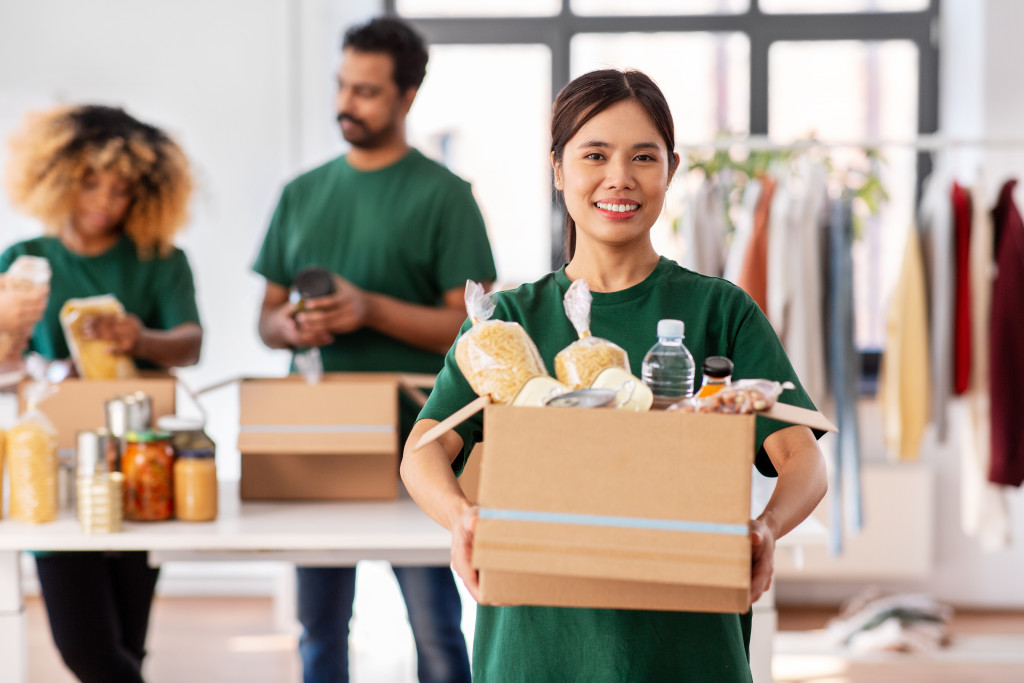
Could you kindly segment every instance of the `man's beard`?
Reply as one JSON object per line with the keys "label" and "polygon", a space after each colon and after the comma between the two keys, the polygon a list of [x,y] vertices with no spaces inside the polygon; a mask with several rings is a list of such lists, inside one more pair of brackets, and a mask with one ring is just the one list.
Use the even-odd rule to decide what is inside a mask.
{"label": "man's beard", "polygon": [[343,112],[337,115],[336,119],[340,125],[342,121],[346,120],[356,126],[357,130],[346,134],[345,129],[341,129],[343,138],[354,147],[365,149],[374,149],[384,146],[391,138],[395,129],[394,121],[390,123],[380,130],[374,131],[370,129],[364,121]]}

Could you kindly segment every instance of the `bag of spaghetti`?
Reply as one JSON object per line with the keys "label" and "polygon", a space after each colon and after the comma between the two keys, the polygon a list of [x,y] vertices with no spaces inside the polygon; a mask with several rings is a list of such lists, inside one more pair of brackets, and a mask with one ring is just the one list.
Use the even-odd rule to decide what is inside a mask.
{"label": "bag of spaghetti", "polygon": [[112,294],[79,299],[70,299],[62,306],[59,317],[78,376],[83,379],[94,380],[126,379],[137,376],[137,371],[132,359],[126,355],[115,350],[114,343],[109,340],[90,338],[85,335],[84,327],[88,319],[95,316],[122,316],[126,313],[121,303]]}
{"label": "bag of spaghetti", "polygon": [[483,286],[470,280],[466,284],[465,299],[467,311],[473,326],[458,339],[455,349],[455,359],[461,372],[478,395],[489,397],[494,403],[524,405],[530,395],[529,405],[542,405],[544,398],[564,393],[566,389],[549,376],[535,344],[519,323],[492,319],[495,306],[492,296],[484,292]]}
{"label": "bag of spaghetti", "polygon": [[[23,255],[16,258],[8,270],[0,276],[0,290],[30,293],[40,298],[40,303],[45,304],[45,297],[48,296],[51,270],[48,260],[41,257]],[[31,328],[0,332],[0,372],[13,370],[21,365],[20,353],[25,347],[32,332]]]}
{"label": "bag of spaghetti", "polygon": [[10,514],[12,519],[33,523],[43,523],[55,521],[57,517],[58,501],[58,479],[57,430],[49,419],[36,407],[56,389],[46,379],[46,363],[40,356],[31,356],[25,366],[32,378],[23,392],[25,409],[16,422],[6,433],[6,456],[9,480]]}

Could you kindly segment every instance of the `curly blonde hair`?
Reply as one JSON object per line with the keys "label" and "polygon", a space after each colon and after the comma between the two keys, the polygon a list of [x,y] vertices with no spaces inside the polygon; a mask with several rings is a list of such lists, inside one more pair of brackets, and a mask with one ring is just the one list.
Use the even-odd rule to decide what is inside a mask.
{"label": "curly blonde hair", "polygon": [[123,223],[125,233],[132,239],[140,256],[165,255],[173,248],[172,238],[186,223],[193,182],[187,158],[181,148],[158,128],[138,121],[119,108],[94,105],[60,107],[27,115],[22,126],[9,140],[9,159],[6,171],[6,190],[14,208],[43,221],[47,234],[55,234],[69,221],[74,200],[84,179],[91,171],[115,171],[131,186],[132,200]]}

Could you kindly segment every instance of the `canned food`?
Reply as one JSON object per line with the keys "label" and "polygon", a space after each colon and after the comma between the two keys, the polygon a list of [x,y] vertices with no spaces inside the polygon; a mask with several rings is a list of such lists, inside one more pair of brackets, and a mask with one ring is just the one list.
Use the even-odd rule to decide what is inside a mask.
{"label": "canned food", "polygon": [[586,388],[566,393],[555,397],[548,400],[545,405],[552,407],[569,407],[590,408],[611,407],[615,405],[617,392],[612,389],[600,389]]}
{"label": "canned food", "polygon": [[117,449],[114,438],[107,429],[102,428],[94,430],[83,430],[76,433],[76,477],[85,477],[112,471]]}

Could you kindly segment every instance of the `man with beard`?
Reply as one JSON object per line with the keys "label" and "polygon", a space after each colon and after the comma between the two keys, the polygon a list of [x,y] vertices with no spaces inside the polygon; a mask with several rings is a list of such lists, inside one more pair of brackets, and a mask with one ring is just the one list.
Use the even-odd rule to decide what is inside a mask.
{"label": "man with beard", "polygon": [[[463,295],[466,279],[491,282],[497,276],[483,220],[468,183],[411,147],[405,139],[405,120],[423,79],[428,56],[422,38],[398,20],[383,17],[349,30],[344,37],[336,104],[342,135],[352,148],[347,153],[291,181],[283,191],[253,269],[267,280],[258,333],[269,347],[299,349],[319,347],[326,371],[437,373],[466,316]],[[418,654],[419,681],[470,681],[470,671],[461,624],[461,602],[450,567],[393,567],[406,604]],[[355,588],[355,567],[298,567],[298,616],[303,628],[299,646],[306,682],[348,681],[348,634]],[[307,266],[320,266],[334,274],[335,293],[304,301],[300,312],[289,301],[289,287],[298,272]],[[418,407],[402,396],[401,425],[403,444],[417,415]]]}

